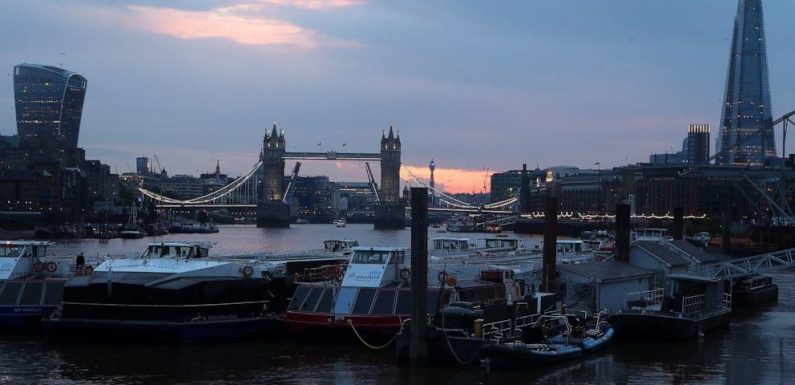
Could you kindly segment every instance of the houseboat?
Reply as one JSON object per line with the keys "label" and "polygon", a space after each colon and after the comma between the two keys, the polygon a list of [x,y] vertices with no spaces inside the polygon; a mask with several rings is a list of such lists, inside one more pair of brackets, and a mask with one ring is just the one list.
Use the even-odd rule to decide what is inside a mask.
{"label": "houseboat", "polygon": [[660,340],[671,339],[689,339],[701,336],[713,330],[728,326],[731,309],[732,295],[724,292],[724,283],[721,279],[682,274],[671,274],[666,277],[670,287],[667,294],[663,288],[625,294],[625,308],[609,316],[609,322],[615,328],[617,337],[628,338]]}
{"label": "houseboat", "polygon": [[274,296],[271,289],[282,266],[267,262],[255,263],[249,260],[213,259],[208,257],[209,245],[198,243],[164,242],[149,244],[145,252],[138,257],[107,259],[94,269],[92,274],[71,278],[64,286],[62,306],[43,322],[46,335],[52,339],[68,339],[114,341],[121,339],[190,342],[214,339],[229,339],[262,334],[278,330],[280,323],[272,314],[270,304]]}

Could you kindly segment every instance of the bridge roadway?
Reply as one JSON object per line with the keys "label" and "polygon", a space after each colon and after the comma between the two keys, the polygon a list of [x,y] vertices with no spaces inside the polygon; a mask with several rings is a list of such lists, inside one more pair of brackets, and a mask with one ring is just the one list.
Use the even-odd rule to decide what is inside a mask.
{"label": "bridge roadway", "polygon": [[285,152],[282,158],[286,160],[344,160],[367,161],[381,161],[381,153],[345,153],[333,151],[329,151],[327,152]]}

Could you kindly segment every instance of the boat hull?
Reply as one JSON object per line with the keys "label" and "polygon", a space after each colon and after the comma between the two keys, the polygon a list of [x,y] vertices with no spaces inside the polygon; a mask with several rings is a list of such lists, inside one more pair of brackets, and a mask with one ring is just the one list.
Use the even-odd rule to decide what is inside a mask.
{"label": "boat hull", "polygon": [[675,339],[682,340],[696,338],[700,335],[729,325],[731,310],[724,310],[703,315],[699,317],[681,317],[671,314],[622,312],[611,315],[609,321],[615,330],[616,336],[620,338],[628,338],[648,340],[664,340]]}
{"label": "boat hull", "polygon": [[288,311],[283,318],[289,326],[290,334],[311,338],[319,336],[338,342],[355,342],[360,339],[372,344],[381,344],[387,341],[400,332],[404,320],[408,319],[409,315],[385,315],[347,316],[337,319],[334,314],[324,313],[309,313]]}
{"label": "boat hull", "polygon": [[482,350],[483,354],[489,370],[501,370],[530,369],[577,359],[582,356],[582,349],[573,345],[548,345],[552,348],[548,350],[539,350],[515,345],[503,344],[486,345]]}
{"label": "boat hull", "polygon": [[778,295],[779,291],[777,285],[774,284],[760,289],[745,291],[734,291],[732,297],[732,306],[737,307],[754,307],[775,302],[778,300]]}
{"label": "boat hull", "polygon": [[37,331],[41,330],[41,320],[56,310],[59,306],[15,306],[0,306],[0,332],[22,330],[33,331]]}
{"label": "boat hull", "polygon": [[[481,353],[483,348],[493,342],[482,339],[467,337],[460,335],[451,335],[442,330],[431,328],[427,332],[426,339],[429,363],[443,365],[461,365],[478,364],[483,357]],[[403,361],[409,360],[410,354],[410,335],[407,327],[403,332],[398,335],[395,341],[396,352],[398,360]]]}
{"label": "boat hull", "polygon": [[236,340],[240,339],[283,335],[287,327],[278,319],[274,317],[251,317],[219,320],[202,320],[190,322],[144,321],[81,319],[46,319],[42,321],[46,338],[51,340],[64,341],[116,342],[121,341],[149,342],[192,343],[220,340]]}

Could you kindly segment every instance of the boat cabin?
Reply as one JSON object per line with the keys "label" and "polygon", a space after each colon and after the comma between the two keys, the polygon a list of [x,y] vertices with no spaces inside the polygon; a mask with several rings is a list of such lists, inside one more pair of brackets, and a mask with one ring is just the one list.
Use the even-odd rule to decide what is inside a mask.
{"label": "boat cabin", "polygon": [[359,245],[358,241],[354,240],[343,239],[341,240],[328,240],[324,241],[324,251],[331,252],[342,252],[346,254],[351,253],[355,247],[358,247]]}
{"label": "boat cabin", "polygon": [[203,243],[164,242],[159,243],[150,243],[147,247],[146,251],[142,254],[142,258],[185,258],[189,259],[196,258],[203,258],[208,257],[210,245]]}
{"label": "boat cabin", "polygon": [[456,238],[447,237],[443,238],[432,238],[432,254],[456,254],[468,252],[470,244],[468,238]]}
{"label": "boat cabin", "polygon": [[52,243],[44,241],[2,241],[0,244],[0,279],[13,279],[30,273],[33,264],[33,260],[46,257],[46,252],[47,248]]}
{"label": "boat cabin", "polygon": [[483,244],[484,248],[488,249],[503,250],[509,251],[518,249],[520,245],[520,240],[513,238],[483,238]]}
{"label": "boat cabin", "polygon": [[695,313],[706,313],[714,311],[721,311],[731,308],[731,295],[724,292],[724,281],[718,278],[705,277],[685,274],[672,274],[668,276],[669,282],[669,289],[668,296],[670,299],[670,306],[671,310],[687,315]]}
{"label": "boat cabin", "polygon": [[639,228],[632,232],[631,236],[633,241],[673,241],[673,237],[671,235],[669,230],[665,228]]}

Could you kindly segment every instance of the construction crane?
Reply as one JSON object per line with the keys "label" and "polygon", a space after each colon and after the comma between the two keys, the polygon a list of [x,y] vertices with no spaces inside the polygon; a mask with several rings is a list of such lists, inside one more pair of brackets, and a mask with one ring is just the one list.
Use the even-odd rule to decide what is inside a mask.
{"label": "construction crane", "polygon": [[160,163],[159,159],[156,154],[153,154],[153,159],[154,157],[158,169],[154,172],[158,173],[161,173],[163,169]]}
{"label": "construction crane", "polygon": [[301,162],[296,162],[292,173],[290,179],[286,188],[283,196],[282,203],[286,203],[285,204],[289,203],[289,195],[293,183],[298,174],[301,164]]}
{"label": "construction crane", "polygon": [[369,182],[374,194],[376,203],[380,203],[380,199],[376,183],[372,172],[370,167],[369,162],[365,162],[365,166],[368,178],[368,182]]}

